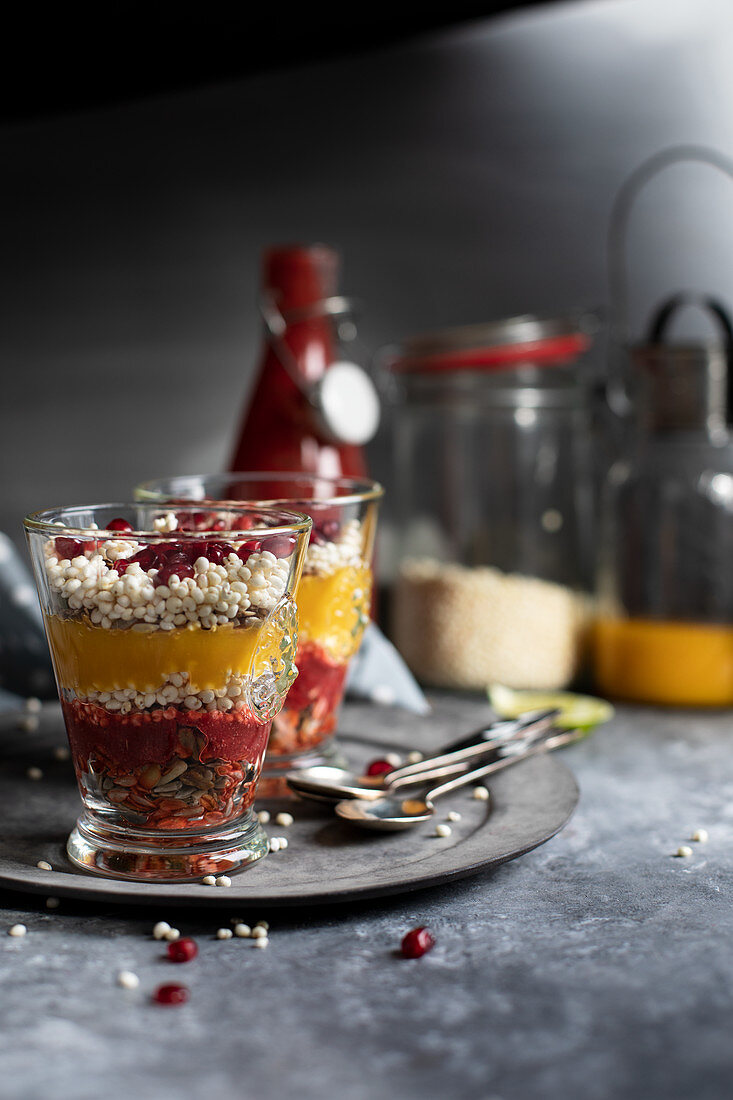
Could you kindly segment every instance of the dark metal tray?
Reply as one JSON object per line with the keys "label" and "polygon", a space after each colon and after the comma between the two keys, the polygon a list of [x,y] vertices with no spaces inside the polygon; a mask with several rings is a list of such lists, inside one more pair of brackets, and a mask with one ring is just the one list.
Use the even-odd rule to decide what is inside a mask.
{"label": "dark metal tray", "polygon": [[[148,884],[102,878],[76,870],[65,856],[65,841],[81,806],[70,763],[54,759],[54,746],[65,744],[60,714],[46,714],[38,733],[4,737],[0,760],[0,887],[56,896],[115,903],[231,906],[257,904],[279,907],[334,903],[401,893],[444,883],[493,867],[524,854],[551,838],[565,825],[578,800],[578,787],[572,774],[556,755],[536,757],[498,774],[490,783],[491,803],[476,801],[468,790],[440,800],[435,823],[442,821],[451,809],[462,813],[448,838],[435,837],[435,824],[423,824],[408,832],[392,834],[362,832],[335,818],[327,807],[295,800],[286,804],[296,820],[288,829],[274,824],[274,815],[287,803],[257,803],[272,812],[271,835],[288,835],[289,846],[232,878],[231,888],[213,888],[198,884]],[[344,749],[355,764],[380,754],[373,743],[356,736],[344,740]],[[28,767],[41,767],[43,779],[28,779]],[[37,869],[39,859],[51,863],[53,871]]]}

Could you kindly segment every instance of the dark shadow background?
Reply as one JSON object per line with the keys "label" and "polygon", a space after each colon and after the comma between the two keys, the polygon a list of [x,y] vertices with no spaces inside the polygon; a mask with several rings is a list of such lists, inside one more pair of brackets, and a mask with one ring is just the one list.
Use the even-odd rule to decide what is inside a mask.
{"label": "dark shadow background", "polygon": [[[733,9],[727,0],[580,0],[529,6],[498,4],[453,9],[443,19],[362,12],[336,22],[283,12],[189,17],[170,10],[133,6],[84,18],[29,9],[3,43],[6,58],[23,62],[2,76],[0,247],[0,470],[0,528],[19,540],[23,512],[51,505],[126,496],[135,482],[148,476],[218,469],[226,463],[258,353],[260,335],[255,306],[260,251],[269,242],[324,240],[344,253],[343,289],[367,303],[360,329],[364,355],[414,331],[523,313],[607,306],[605,241],[613,198],[632,169],[667,145],[696,142],[733,154]],[[686,165],[668,171],[641,196],[630,227],[629,266],[634,328],[639,332],[654,304],[669,291],[691,286],[733,300],[733,187],[702,166]],[[372,448],[373,471],[390,485],[386,432]]]}

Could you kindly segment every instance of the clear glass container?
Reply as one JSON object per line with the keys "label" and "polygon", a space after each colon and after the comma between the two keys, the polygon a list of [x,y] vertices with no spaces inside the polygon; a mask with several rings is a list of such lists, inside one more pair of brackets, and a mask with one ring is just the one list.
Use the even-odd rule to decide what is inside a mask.
{"label": "clear glass container", "polygon": [[598,565],[598,610],[593,635],[594,674],[599,690],[610,696],[647,703],[686,706],[733,706],[733,450],[728,428],[728,345],[712,343],[705,345],[640,344],[631,353],[634,423],[625,455],[611,467],[603,496]]}
{"label": "clear glass container", "polygon": [[399,552],[390,617],[392,638],[418,678],[428,685],[481,690],[496,682],[519,688],[556,689],[572,684],[582,664],[590,578],[592,505],[591,416],[591,375],[583,368],[591,340],[586,323],[522,317],[495,324],[454,330],[408,342],[388,360],[396,403],[393,415]]}
{"label": "clear glass container", "polygon": [[267,854],[268,841],[252,810],[271,725],[295,677],[297,618],[294,599],[312,523],[305,515],[279,510],[111,504],[38,512],[26,517],[25,526],[75,771],[84,808],[66,845],[71,861],[89,871],[127,879],[177,881],[241,869]]}
{"label": "clear glass container", "polygon": [[313,526],[297,593],[298,615],[297,678],[272,726],[260,792],[267,796],[291,795],[284,778],[289,771],[320,764],[341,762],[334,739],[349,665],[359,647],[369,616],[372,591],[372,554],[382,487],[368,479],[316,476],[303,473],[271,472],[182,476],[146,482],[135,489],[136,496],[149,500],[257,503],[261,507],[274,505],[302,512],[312,518]]}

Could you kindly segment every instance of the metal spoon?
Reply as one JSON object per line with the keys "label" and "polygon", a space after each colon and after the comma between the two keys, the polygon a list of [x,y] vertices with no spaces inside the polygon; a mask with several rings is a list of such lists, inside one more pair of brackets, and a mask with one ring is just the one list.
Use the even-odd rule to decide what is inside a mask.
{"label": "metal spoon", "polygon": [[571,731],[540,739],[532,738],[524,742],[511,743],[500,749],[501,757],[476,769],[457,776],[424,793],[406,797],[389,796],[373,801],[355,799],[339,802],[335,807],[336,814],[355,825],[369,829],[385,831],[403,830],[429,820],[435,812],[434,800],[463,786],[477,781],[538,753],[550,750],[573,742],[582,736],[582,731]]}
{"label": "metal spoon", "polygon": [[496,722],[450,744],[436,754],[418,762],[395,769],[385,775],[370,777],[353,773],[345,769],[322,765],[290,773],[286,777],[289,787],[301,797],[329,803],[351,798],[376,800],[384,794],[405,786],[454,774],[465,773],[474,759],[496,751],[499,747],[531,732],[535,738],[550,728],[559,710],[553,709],[526,714],[517,720]]}

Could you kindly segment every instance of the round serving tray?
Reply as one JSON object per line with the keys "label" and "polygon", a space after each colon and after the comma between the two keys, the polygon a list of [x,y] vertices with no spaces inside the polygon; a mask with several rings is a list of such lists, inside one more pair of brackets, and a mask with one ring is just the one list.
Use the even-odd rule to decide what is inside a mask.
{"label": "round serving tray", "polygon": [[[53,746],[62,744],[63,731],[54,723],[51,737],[13,738],[2,756],[0,771],[0,804],[3,808],[3,827],[0,839],[0,887],[62,897],[139,905],[164,903],[183,906],[216,906],[249,905],[282,907],[336,903],[400,893],[441,884],[488,869],[530,851],[556,834],[568,820],[578,800],[578,787],[572,774],[556,755],[534,757],[499,774],[490,781],[491,803],[474,800],[469,789],[440,800],[435,823],[445,820],[450,809],[460,811],[460,821],[452,823],[450,837],[437,838],[434,824],[423,824],[410,831],[392,834],[362,832],[335,817],[328,807],[297,800],[257,804],[272,811],[271,835],[288,835],[289,846],[232,878],[230,888],[212,888],[199,883],[181,884],[136,883],[100,877],[75,870],[65,855],[65,841],[81,806],[70,763],[55,759]],[[350,758],[361,762],[374,754],[374,745],[355,738],[347,745]],[[276,812],[287,807],[295,819],[287,829],[275,824]],[[31,767],[41,767],[43,778],[32,780],[27,774]],[[36,866],[41,859],[51,863],[53,871],[43,871]]]}

